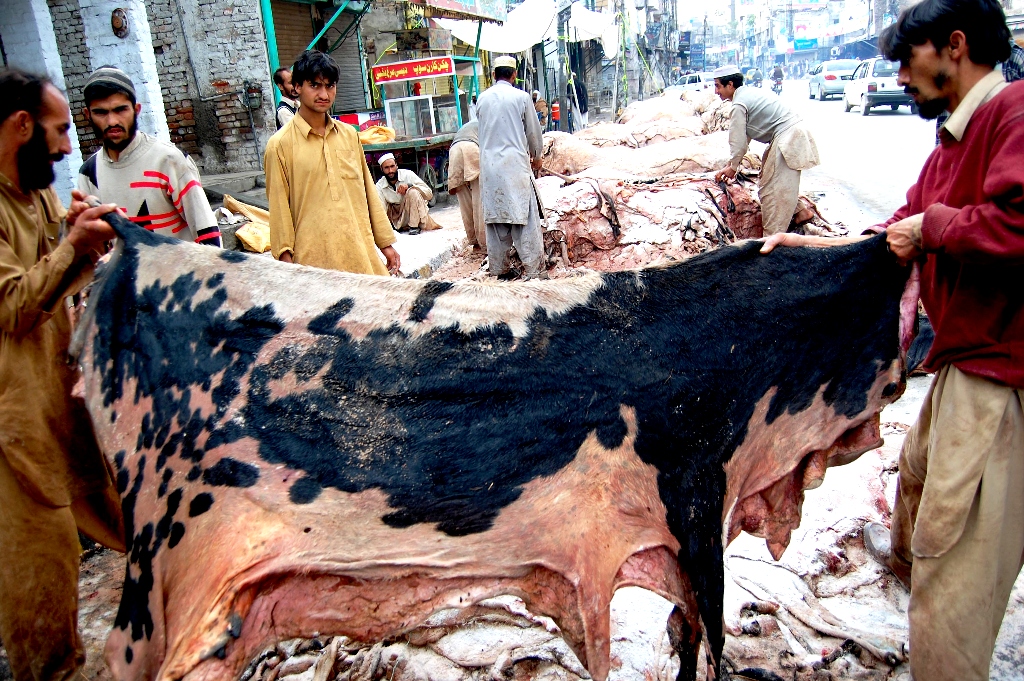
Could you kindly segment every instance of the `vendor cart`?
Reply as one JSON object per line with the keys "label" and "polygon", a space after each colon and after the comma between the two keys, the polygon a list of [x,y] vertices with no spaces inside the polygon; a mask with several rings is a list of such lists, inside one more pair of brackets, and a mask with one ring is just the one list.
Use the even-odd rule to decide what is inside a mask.
{"label": "vendor cart", "polygon": [[364,145],[363,149],[370,167],[375,178],[379,178],[380,174],[378,159],[386,153],[393,153],[399,166],[413,170],[432,190],[434,195],[428,205],[434,206],[439,196],[447,196],[448,160],[448,150],[455,133],[444,133],[406,140],[398,140],[386,143]]}

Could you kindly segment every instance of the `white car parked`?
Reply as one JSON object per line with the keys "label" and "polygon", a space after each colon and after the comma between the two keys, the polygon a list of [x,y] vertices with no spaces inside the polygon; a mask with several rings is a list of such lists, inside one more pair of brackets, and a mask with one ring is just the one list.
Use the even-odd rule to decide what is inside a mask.
{"label": "white car parked", "polygon": [[699,73],[687,74],[680,77],[675,84],[665,89],[668,91],[689,91],[714,90],[714,75],[710,72]]}
{"label": "white car parked", "polygon": [[872,107],[889,105],[892,110],[897,110],[899,106],[909,106],[913,112],[917,109],[911,96],[904,91],[903,87],[896,83],[899,64],[880,57],[864,60],[854,72],[852,79],[845,83],[844,92],[844,106],[847,113],[855,106],[861,107],[861,114],[867,117]]}

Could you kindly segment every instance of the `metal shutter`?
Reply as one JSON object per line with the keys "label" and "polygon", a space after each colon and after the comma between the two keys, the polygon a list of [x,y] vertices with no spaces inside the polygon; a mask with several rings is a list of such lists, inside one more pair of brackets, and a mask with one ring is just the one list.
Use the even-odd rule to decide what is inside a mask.
{"label": "metal shutter", "polygon": [[[341,45],[330,55],[339,63],[340,73],[335,102],[335,112],[343,113],[367,109],[360,62],[359,41],[357,35],[359,28],[354,28]],[[347,12],[339,17],[328,31],[324,39],[328,41],[328,46],[338,39],[354,20],[355,16]]]}
{"label": "metal shutter", "polygon": [[[271,0],[279,57],[282,66],[291,66],[315,35],[310,5],[280,0]],[[339,63],[340,73],[334,111],[340,113],[366,109],[365,95],[362,80],[358,39],[354,30],[331,56]],[[345,12],[335,22],[320,43],[326,48],[335,41],[350,25],[355,18],[352,14]],[[327,17],[334,15],[332,10]]]}
{"label": "metal shutter", "polygon": [[277,47],[281,66],[291,67],[315,35],[311,17],[311,5],[295,3],[285,0],[272,0],[271,5],[277,41]]}

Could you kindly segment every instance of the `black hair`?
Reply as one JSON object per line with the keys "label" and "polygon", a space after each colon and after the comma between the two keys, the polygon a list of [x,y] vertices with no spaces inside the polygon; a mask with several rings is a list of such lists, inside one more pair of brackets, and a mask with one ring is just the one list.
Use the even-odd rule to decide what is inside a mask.
{"label": "black hair", "polygon": [[937,51],[948,45],[951,34],[958,30],[964,33],[968,47],[968,57],[974,64],[994,66],[1010,57],[1010,34],[1003,9],[996,0],[924,0],[917,4],[904,10],[896,22],[883,31],[878,42],[881,53],[890,61],[909,62],[912,47],[930,42]]}
{"label": "black hair", "polygon": [[135,94],[126,88],[107,82],[97,82],[89,85],[84,89],[83,96],[84,101],[87,107],[93,102],[97,100],[104,99],[115,94],[122,94],[126,96],[133,107],[137,104]]}
{"label": "black hair", "polygon": [[494,69],[494,73],[496,78],[504,80],[508,80],[512,78],[516,75],[516,69],[511,67],[503,66],[499,66]]}
{"label": "black hair", "polygon": [[282,72],[290,72],[290,68],[282,66],[275,70],[273,76],[273,81],[280,90],[283,86],[283,79],[281,75]]}
{"label": "black hair", "polygon": [[732,74],[734,75],[725,76],[714,79],[719,81],[722,86],[726,86],[731,84],[736,88],[743,86],[744,77],[740,74]]}
{"label": "black hair", "polygon": [[329,85],[337,84],[340,76],[340,70],[336,61],[329,55],[317,50],[306,50],[298,58],[292,68],[292,80],[293,86],[297,87],[306,82],[313,82],[317,77],[321,77]]}
{"label": "black hair", "polygon": [[43,89],[51,82],[46,76],[40,76],[19,69],[11,68],[0,71],[0,123],[7,120],[11,115],[18,111],[26,111],[30,113],[35,121],[41,113]]}

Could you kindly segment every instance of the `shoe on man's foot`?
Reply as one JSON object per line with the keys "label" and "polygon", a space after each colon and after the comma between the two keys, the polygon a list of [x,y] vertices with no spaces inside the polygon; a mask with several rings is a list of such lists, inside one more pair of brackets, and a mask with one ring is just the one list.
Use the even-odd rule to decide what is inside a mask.
{"label": "shoe on man's foot", "polygon": [[874,522],[867,522],[863,530],[863,538],[866,550],[875,560],[890,570],[909,591],[911,587],[911,565],[899,557],[893,555],[891,543],[891,530],[880,523]]}
{"label": "shoe on man's foot", "polygon": [[495,277],[500,281],[512,281],[517,279],[521,276],[521,272],[517,268],[512,267],[505,271],[505,272],[498,275]]}
{"label": "shoe on man's foot", "polygon": [[421,233],[421,227],[410,227],[408,230],[408,234],[411,235],[417,235]]}

